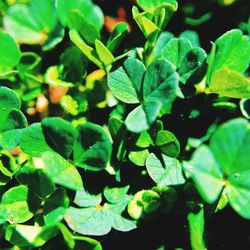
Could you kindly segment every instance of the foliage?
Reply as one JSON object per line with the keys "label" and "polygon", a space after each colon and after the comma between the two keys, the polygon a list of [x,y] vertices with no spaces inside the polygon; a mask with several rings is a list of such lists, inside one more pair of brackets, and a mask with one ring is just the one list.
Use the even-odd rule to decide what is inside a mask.
{"label": "foliage", "polygon": [[[199,18],[194,18],[195,0],[182,3],[175,0],[137,0],[118,11],[118,18],[108,16],[103,1],[79,0],[74,1],[58,0],[41,1],[37,0],[0,1],[0,211],[0,233],[1,249],[69,249],[73,250],[130,249],[126,241],[142,231],[145,226],[164,222],[164,239],[154,242],[153,231],[140,249],[168,249],[169,242],[173,238],[175,225],[186,229],[183,242],[178,241],[170,244],[175,249],[183,248],[198,250],[215,248],[212,238],[211,221],[215,213],[222,216],[229,210],[232,217],[245,222],[250,219],[250,110],[249,106],[250,94],[249,69],[250,55],[249,20],[239,20],[238,26],[221,33],[210,46],[200,47],[206,42],[199,38],[199,34],[185,26],[186,31],[165,31],[178,8],[185,19],[185,25],[200,27],[214,15],[208,12]],[[216,8],[235,8],[237,1],[217,1]],[[131,11],[131,19],[125,15],[122,11]],[[249,249],[247,239],[241,249]],[[132,34],[137,44],[130,43]],[[249,238],[249,231],[243,235]],[[153,245],[146,245],[151,240]],[[174,217],[178,220],[171,223]]]}

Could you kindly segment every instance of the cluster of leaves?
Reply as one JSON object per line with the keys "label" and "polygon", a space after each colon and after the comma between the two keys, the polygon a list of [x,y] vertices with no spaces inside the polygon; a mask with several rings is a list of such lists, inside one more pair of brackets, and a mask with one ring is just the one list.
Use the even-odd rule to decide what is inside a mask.
{"label": "cluster of leaves", "polygon": [[[64,239],[61,247],[67,249],[102,249],[100,241],[86,236],[100,236],[108,234],[112,230],[127,232],[141,226],[141,222],[178,211],[187,217],[191,249],[206,249],[208,242],[204,241],[205,217],[221,210],[229,204],[236,213],[246,219],[250,219],[250,155],[250,126],[248,120],[250,116],[250,84],[248,74],[250,58],[250,38],[238,29],[228,31],[213,42],[209,53],[202,49],[197,32],[186,30],[176,37],[164,29],[178,8],[177,0],[138,0],[132,11],[132,17],[146,39],[144,46],[122,51],[119,48],[130,28],[126,22],[117,22],[110,33],[104,31],[104,15],[101,9],[90,0],[67,1],[63,0],[31,1],[0,1],[3,28],[0,32],[0,213],[0,233],[1,249],[53,249],[59,239]],[[233,111],[235,119],[222,120],[219,116],[211,126],[206,128],[201,138],[194,138],[190,132],[185,135],[186,140],[177,140],[178,136],[169,124],[180,120],[188,122],[202,116],[202,111],[215,108]],[[203,106],[192,110],[184,106],[200,97],[204,98]],[[50,61],[56,50],[58,57],[53,65]]]}

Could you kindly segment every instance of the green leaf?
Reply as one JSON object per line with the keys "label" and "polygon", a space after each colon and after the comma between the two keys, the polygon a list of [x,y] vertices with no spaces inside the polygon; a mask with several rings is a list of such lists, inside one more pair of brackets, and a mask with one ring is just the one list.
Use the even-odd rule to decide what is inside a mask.
{"label": "green leaf", "polygon": [[20,99],[19,98],[14,91],[5,87],[0,87],[0,115],[1,113],[0,120],[0,146],[5,149],[10,150],[14,148],[14,147],[18,145],[21,133],[23,128],[27,126],[27,121],[25,117],[19,109],[20,109],[21,105]]}
{"label": "green leaf", "polygon": [[162,53],[163,58],[164,58],[168,60],[173,64],[174,64],[176,68],[179,68],[186,54],[192,47],[191,42],[188,40],[184,38],[174,38],[170,40],[165,47],[163,52]]}
{"label": "green leaf", "polygon": [[159,208],[160,204],[160,197],[155,191],[149,190],[142,190],[138,192],[137,192],[129,203],[127,209],[129,214],[132,218],[136,220],[141,219],[151,213],[152,213]]}
{"label": "green leaf", "polygon": [[175,99],[176,95],[176,91],[178,84],[178,77],[174,69],[170,63],[163,59],[159,59],[154,61],[153,63],[149,65],[145,74],[143,85],[143,99],[144,103],[149,102],[154,102],[158,101],[163,105],[170,103]]}
{"label": "green leaf", "polygon": [[116,98],[126,103],[130,103],[131,104],[139,102],[142,96],[141,95],[142,82],[144,77],[145,67],[139,60],[133,58],[129,58],[124,61],[122,65],[115,65],[111,70],[108,76],[108,85],[110,89]]}
{"label": "green leaf", "polygon": [[200,47],[200,45],[199,36],[197,32],[190,30],[186,30],[182,32],[179,36],[179,38],[184,38],[190,41],[192,45],[192,47]]}
{"label": "green leaf", "polygon": [[62,157],[56,153],[54,152],[46,152],[42,154],[42,158],[45,166],[46,172],[51,179],[57,184],[61,185],[67,188],[77,191],[77,190],[81,190],[83,188],[83,184],[81,176],[74,165],[71,164]]}
{"label": "green leaf", "polygon": [[135,164],[135,165],[140,166],[145,166],[145,163],[148,156],[150,154],[148,149],[140,149],[136,151],[136,149],[132,149],[134,150],[130,151],[128,156],[129,160]]}
{"label": "green leaf", "polygon": [[162,57],[168,60],[174,64],[180,76],[180,82],[184,84],[189,84],[193,85],[198,83],[202,80],[205,75],[207,67],[206,62],[207,57],[206,52],[202,49],[197,47],[193,48],[191,42],[185,38],[172,38],[167,44],[161,54]]}
{"label": "green leaf", "polygon": [[123,22],[119,22],[115,27],[110,34],[109,38],[107,42],[107,47],[111,53],[114,53],[117,49],[122,41],[124,37],[128,32],[129,31],[129,27],[127,23]]}
{"label": "green leaf", "polygon": [[89,192],[84,188],[81,190],[76,192],[75,198],[74,199],[74,203],[79,206],[82,207],[94,207],[100,205],[100,204],[102,200],[102,194],[94,194]]}
{"label": "green leaf", "polygon": [[12,90],[6,87],[1,86],[0,89],[0,111],[2,112],[3,109],[20,109],[21,107],[21,102],[19,98],[16,93]]}
{"label": "green leaf", "polygon": [[212,69],[207,76],[209,81],[213,73],[222,68],[225,67],[231,70],[238,71],[236,72],[243,73],[249,67],[250,57],[250,42],[248,36],[243,35],[242,31],[235,29],[227,32],[216,40],[215,43],[216,50],[214,60],[208,65]]}
{"label": "green leaf", "polygon": [[192,177],[198,190],[205,201],[209,203],[212,203],[219,199],[223,189],[226,194],[230,204],[237,213],[243,217],[249,219],[250,215],[248,208],[249,206],[250,188],[249,179],[249,153],[250,133],[248,121],[241,118],[234,119],[220,126],[211,139],[209,146],[202,146],[196,150],[192,158],[191,163],[193,167],[193,173]]}
{"label": "green leaf", "polygon": [[44,219],[46,226],[48,226],[55,225],[62,220],[63,220],[65,214],[69,206],[69,199],[65,190],[61,188],[60,188],[56,190],[50,197],[46,198],[44,205]]}
{"label": "green leaf", "polygon": [[159,158],[154,154],[152,152],[148,157],[146,163],[146,167],[149,175],[157,184],[161,186],[168,185],[179,185],[185,183],[185,179],[183,175],[181,165],[180,163],[177,159],[168,157],[164,155],[160,155]]}
{"label": "green leaf", "polygon": [[159,5],[164,4],[168,4],[170,6],[175,6],[176,9],[177,7],[177,1],[175,0],[150,0],[152,1],[146,0],[137,0],[137,2],[140,7],[145,10],[157,7]]}
{"label": "green leaf", "polygon": [[5,71],[17,65],[21,57],[21,52],[18,45],[15,41],[10,35],[3,31],[0,31],[0,42],[1,40],[0,47],[0,72]]}
{"label": "green leaf", "polygon": [[190,234],[190,238],[192,249],[193,250],[205,250],[207,249],[204,242],[203,238],[204,230],[204,211],[202,207],[198,212],[191,212],[189,213],[187,219],[188,219]]}
{"label": "green leaf", "polygon": [[5,239],[13,244],[18,246],[21,247],[39,247],[43,245],[52,238],[55,237],[58,232],[58,231],[57,227],[48,227],[44,226],[44,227],[28,225],[9,225],[6,230]]}
{"label": "green leaf", "polygon": [[79,34],[76,30],[70,30],[69,35],[71,40],[83,53],[86,57],[100,68],[102,68],[102,62],[101,62],[97,53],[93,48],[86,44]]}
{"label": "green leaf", "polygon": [[133,5],[132,11],[133,17],[142,31],[144,35],[149,41],[153,42],[156,36],[160,33],[160,29],[158,28],[156,24],[149,19],[142,14],[144,13],[140,13],[138,8],[134,6]]}
{"label": "green leaf", "polygon": [[234,98],[250,98],[250,81],[240,73],[233,70],[227,69],[229,68],[221,68],[223,69],[218,70],[212,74],[212,75],[209,87],[209,92],[218,94],[224,96]]}
{"label": "green leaf", "polygon": [[160,111],[162,105],[167,104],[171,104],[176,97],[176,93],[178,81],[178,76],[173,67],[170,63],[163,59],[159,59],[150,64],[146,71],[144,65],[139,60],[132,58],[128,58],[122,65],[113,67],[108,77],[108,85],[114,95],[120,100],[126,103],[136,103],[141,102],[141,105],[132,111],[130,113],[127,117],[125,123],[128,129],[133,132],[138,133],[149,128],[156,119]]}
{"label": "green leaf", "polygon": [[42,127],[40,123],[35,123],[24,129],[21,135],[20,142],[20,146],[23,151],[33,157],[41,157],[44,152],[49,151],[53,151],[46,142],[46,140],[42,130]]}
{"label": "green leaf", "polygon": [[129,231],[136,228],[135,222],[128,219],[122,216],[122,213],[125,209],[131,197],[127,196],[122,202],[115,204],[111,204],[105,203],[103,207],[99,205],[95,207],[83,208],[82,209],[71,207],[68,210],[64,218],[70,228],[75,231],[81,234],[88,235],[94,235],[98,236],[108,234],[112,228],[121,231]]}
{"label": "green leaf", "polygon": [[145,102],[141,105],[136,108],[129,113],[125,121],[126,126],[129,131],[131,131],[135,133],[139,133],[149,128],[153,123],[156,119],[159,113],[162,106],[162,104],[155,98],[153,98],[157,101],[149,101]]}
{"label": "green leaf", "polygon": [[60,55],[60,64],[63,65],[63,69],[61,74],[63,79],[68,82],[71,82],[76,83],[81,82],[84,77],[86,73],[86,68],[88,63],[87,59],[78,47],[74,46],[72,46],[68,48]]}
{"label": "green leaf", "polygon": [[0,213],[3,218],[7,221],[12,224],[18,223],[22,223],[28,220],[33,217],[34,214],[39,207],[40,203],[40,200],[29,191],[27,187],[21,185],[9,189],[8,191],[3,194],[2,199],[0,206]]}
{"label": "green leaf", "polygon": [[53,87],[56,87],[60,88],[65,87],[73,87],[74,85],[73,83],[65,81],[60,79],[60,67],[56,66],[51,66],[46,70],[45,77],[45,82],[49,85]]}
{"label": "green leaf", "polygon": [[166,50],[166,47],[169,41],[173,38],[174,38],[174,35],[172,33],[168,32],[164,31],[166,32],[162,32],[157,40],[156,44],[153,50],[153,54],[155,59],[157,58],[161,58],[165,57],[163,55]]}
{"label": "green leaf", "polygon": [[17,181],[24,185],[25,185],[33,192],[41,198],[44,199],[55,191],[55,186],[51,179],[50,179],[42,169],[37,169],[33,167],[25,166],[20,168],[16,174],[16,177]]}
{"label": "green leaf", "polygon": [[56,0],[56,5],[57,13],[62,24],[70,29],[74,29],[78,31],[88,43],[94,43],[95,39],[99,39],[100,35],[99,33],[103,25],[103,14],[101,10],[98,6],[93,4],[91,0],[78,0],[74,1],[60,0]]}
{"label": "green leaf", "polygon": [[114,62],[114,57],[110,51],[100,40],[96,39],[95,41],[95,45],[96,51],[99,57],[100,61],[102,61],[102,62],[105,66],[106,67],[110,65]]}
{"label": "green leaf", "polygon": [[163,130],[162,130],[157,133],[157,135],[155,145],[158,147],[163,154],[170,157],[177,158],[180,152],[180,146],[179,142],[175,136],[174,134],[169,131]]}
{"label": "green leaf", "polygon": [[63,30],[58,21],[53,0],[43,1],[37,0],[33,0],[28,4],[16,4],[8,8],[7,14],[3,20],[5,28],[10,35],[12,35],[15,40],[21,43],[30,44],[37,44],[42,45],[45,50],[55,46],[57,44],[62,40],[64,34]]}
{"label": "green leaf", "polygon": [[78,236],[74,236],[75,241],[76,245],[74,249],[77,250],[83,250],[81,249],[88,250],[102,250],[102,246],[101,246],[100,242],[99,242],[96,240],[88,237]]}
{"label": "green leaf", "polygon": [[111,156],[112,150],[112,145],[108,136],[104,130],[98,125],[88,122],[89,123],[82,124],[77,127],[78,133],[78,137],[73,149],[74,156],[74,160],[77,166],[88,169],[88,170],[97,171],[104,169],[109,161]]}
{"label": "green leaf", "polygon": [[65,214],[64,218],[70,228],[76,232],[77,232],[84,235],[96,235],[96,236],[108,234],[112,228],[110,216],[105,209],[97,207],[96,209],[95,207],[85,208],[80,209],[78,208],[70,207],[67,211],[66,216]]}
{"label": "green leaf", "polygon": [[43,133],[45,137],[47,144],[58,153],[65,158],[69,158],[70,154],[72,153],[73,147],[75,141],[77,136],[77,132],[71,124],[67,121],[57,117],[50,117],[45,119],[41,122]]}
{"label": "green leaf", "polygon": [[125,186],[123,187],[115,187],[109,188],[111,187],[105,187],[104,190],[104,195],[108,202],[116,204],[121,202],[125,197],[129,189],[129,186]]}

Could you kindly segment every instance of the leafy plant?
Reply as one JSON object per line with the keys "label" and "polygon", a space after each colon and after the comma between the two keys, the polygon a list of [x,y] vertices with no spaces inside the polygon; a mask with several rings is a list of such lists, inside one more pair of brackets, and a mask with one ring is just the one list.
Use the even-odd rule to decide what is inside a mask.
{"label": "leafy plant", "polygon": [[[250,155],[249,103],[250,97],[249,66],[250,60],[250,43],[246,20],[238,20],[239,27],[226,28],[214,42],[208,41],[187,26],[200,27],[214,15],[208,13],[197,19],[193,19],[195,0],[179,3],[180,13],[186,19],[183,32],[173,29],[171,19],[179,7],[176,0],[139,0],[118,10],[118,18],[108,16],[105,1],[79,0],[75,1],[53,0],[43,1],[33,0],[17,1],[0,1],[0,195],[0,233],[1,249],[88,249],[92,250],[111,249],[195,249],[220,249],[223,244],[228,248],[232,246],[231,238],[218,243],[212,239],[214,218],[239,221],[235,241],[242,242],[242,249],[249,249],[249,232],[241,228],[241,223],[249,223],[250,215]],[[238,1],[217,1],[221,8],[236,8]],[[158,230],[163,225],[165,230]]]}

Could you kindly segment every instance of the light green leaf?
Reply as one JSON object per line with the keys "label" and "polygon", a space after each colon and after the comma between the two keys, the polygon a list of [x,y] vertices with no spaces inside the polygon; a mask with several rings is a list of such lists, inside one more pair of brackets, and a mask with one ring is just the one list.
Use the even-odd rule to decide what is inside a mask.
{"label": "light green leaf", "polygon": [[[236,72],[242,73],[249,67],[250,57],[250,42],[248,37],[243,35],[242,31],[234,29],[234,30],[229,31],[224,34],[215,41],[216,52],[215,53],[214,61],[209,65],[212,69],[211,75],[218,70],[225,67],[231,70],[238,71]],[[208,74],[208,79],[212,78]]]}
{"label": "light green leaf", "polygon": [[152,152],[148,157],[146,163],[146,167],[149,175],[157,184],[161,186],[168,185],[179,185],[185,183],[185,179],[183,175],[181,165],[179,161],[177,159],[168,157],[164,155],[160,155],[159,158],[154,154]]}
{"label": "light green leaf", "polygon": [[192,45],[192,47],[200,47],[199,35],[198,34],[196,31],[188,30],[186,30],[182,32],[179,36],[179,38],[184,38],[190,41]]}
{"label": "light green leaf", "polygon": [[40,203],[40,200],[29,191],[27,187],[21,185],[9,189],[8,191],[3,194],[2,199],[0,206],[0,213],[3,218],[7,221],[12,224],[18,223],[22,223],[28,220],[33,217],[34,214],[39,207]]}
{"label": "light green leaf", "polygon": [[10,35],[12,35],[15,40],[21,43],[30,44],[35,44],[44,45],[44,50],[49,49],[59,43],[62,39],[64,34],[63,30],[58,21],[56,11],[55,12],[54,0],[41,1],[39,0],[33,0],[28,4],[15,4],[8,9],[7,14],[3,20],[5,28]]}
{"label": "light green leaf", "polygon": [[101,193],[97,194],[94,194],[89,192],[83,188],[82,190],[77,191],[74,199],[74,203],[79,206],[82,207],[95,207],[101,204],[102,199],[102,195]]}
{"label": "light green leaf", "polygon": [[174,64],[176,68],[179,68],[186,54],[192,47],[191,42],[188,40],[184,38],[174,38],[170,40],[165,47],[163,53],[162,51],[162,56],[173,64]]}
{"label": "light green leaf", "polygon": [[160,195],[158,195],[155,191],[149,190],[142,190],[138,192],[137,192],[131,200],[128,205],[128,207],[127,209],[129,214],[133,219],[137,220],[142,218],[149,214],[154,212],[155,210],[159,208],[160,204]]}
{"label": "light green leaf", "polygon": [[112,145],[108,136],[104,130],[98,125],[88,122],[77,127],[78,133],[78,137],[76,143],[75,143],[73,152],[74,156],[74,160],[77,166],[88,169],[88,170],[97,171],[104,169],[109,161],[111,156],[112,150]]}
{"label": "light green leaf", "polygon": [[139,133],[149,128],[156,119],[159,113],[162,106],[162,104],[158,101],[147,101],[130,112],[125,121],[126,126],[128,130],[133,132],[135,133]]}
{"label": "light green leaf", "polygon": [[249,219],[250,215],[249,210],[245,208],[249,207],[250,188],[249,175],[249,157],[250,133],[248,121],[241,118],[234,119],[220,126],[211,139],[209,147],[202,146],[196,150],[192,158],[191,164],[194,168],[192,177],[198,190],[205,201],[212,203],[219,199],[223,189],[227,196],[230,204],[237,213],[243,217]]}
{"label": "light green leaf", "polygon": [[74,86],[73,83],[61,80],[60,77],[60,68],[57,66],[50,66],[46,71],[44,76],[45,78],[45,82],[49,85],[53,87],[59,87],[57,88],[68,87],[72,87]]}
{"label": "light green leaf", "polygon": [[248,119],[250,119],[250,99],[245,99],[245,98],[241,100],[240,103],[240,108],[243,115]]}
{"label": "light green leaf", "polygon": [[20,168],[16,174],[16,177],[17,181],[24,185],[25,185],[33,192],[41,198],[43,199],[54,192],[55,190],[55,186],[51,179],[50,179],[42,169],[37,169],[33,167],[25,166],[24,166]]}
{"label": "light green leaf", "polygon": [[155,59],[157,58],[161,58],[165,57],[163,55],[166,50],[166,47],[169,41],[173,38],[174,38],[174,35],[172,33],[168,32],[164,31],[166,32],[162,32],[157,40],[156,44],[153,50],[153,54]]}
{"label": "light green leaf", "polygon": [[137,0],[138,5],[143,9],[145,10],[157,7],[159,5],[163,4],[167,4],[171,6],[171,5],[176,8],[177,8],[177,1],[175,0],[149,0],[151,1],[147,0]]}
{"label": "light green leaf", "polygon": [[204,211],[202,207],[197,213],[191,212],[188,215],[187,219],[188,219],[190,235],[190,239],[192,248],[192,250],[205,250],[207,249],[204,242],[203,238],[204,230]]}
{"label": "light green leaf", "polygon": [[123,187],[115,187],[109,188],[111,187],[105,187],[104,190],[104,195],[108,202],[116,204],[122,202],[126,195],[129,189],[129,186],[125,186]]}
{"label": "light green leaf", "polygon": [[209,87],[209,92],[214,93],[224,96],[234,98],[250,98],[250,81],[240,73],[236,71],[228,69],[229,68],[223,68],[214,72],[212,75]]}
{"label": "light green leaf", "polygon": [[9,225],[6,230],[5,239],[13,244],[18,246],[21,247],[39,247],[43,245],[49,240],[57,235],[58,231],[58,227],[45,227],[47,226],[42,227],[29,225],[23,225],[19,224],[21,225]]}
{"label": "light green leaf", "polygon": [[86,44],[79,34],[76,30],[70,30],[69,35],[71,40],[83,53],[86,57],[100,68],[102,68],[102,63],[99,59],[99,57],[97,53],[93,48]]}
{"label": "light green leaf", "polygon": [[100,35],[99,33],[103,25],[103,15],[102,11],[98,6],[93,4],[91,0],[77,0],[73,1],[61,0],[56,0],[56,5],[57,13],[62,24],[70,29],[74,29],[78,31],[88,43],[94,43],[95,39],[99,39]]}
{"label": "light green leaf", "polygon": [[45,200],[44,207],[44,219],[46,226],[50,226],[55,225],[62,220],[63,220],[65,214],[69,206],[69,199],[65,190],[61,188],[59,188],[49,197]]}
{"label": "light green leaf", "polygon": [[70,207],[64,217],[65,220],[70,228],[76,232],[77,232],[84,235],[96,235],[96,236],[108,234],[112,228],[110,216],[105,209],[97,207],[96,209],[95,207],[85,208],[80,209],[78,208]]}
{"label": "light green leaf", "polygon": [[21,57],[21,52],[18,45],[15,41],[10,35],[3,31],[0,31],[0,42],[1,40],[0,47],[0,72],[3,72],[17,65]]}
{"label": "light green leaf", "polygon": [[128,156],[129,160],[135,164],[135,165],[140,166],[145,166],[145,163],[148,156],[150,154],[148,149],[141,149],[137,151],[135,150],[130,151]]}
{"label": "light green leaf", "polygon": [[71,164],[62,157],[56,153],[54,152],[46,152],[42,154],[42,158],[45,165],[46,172],[51,179],[57,184],[61,185],[67,188],[74,190],[80,190],[83,188],[83,184],[81,176],[74,165]]}
{"label": "light green leaf", "polygon": [[20,146],[23,151],[33,157],[41,157],[44,152],[49,151],[53,151],[46,142],[46,140],[42,130],[42,127],[40,123],[35,123],[24,129],[21,135],[20,142]]}
{"label": "light green leaf", "polygon": [[1,86],[0,89],[0,111],[2,112],[3,109],[20,109],[21,107],[21,102],[19,98],[16,93],[12,90],[6,87]]}
{"label": "light green leaf", "polygon": [[95,41],[95,45],[96,51],[99,57],[100,61],[102,61],[105,66],[106,67],[110,65],[114,62],[114,57],[110,51],[100,40],[96,39]]}

